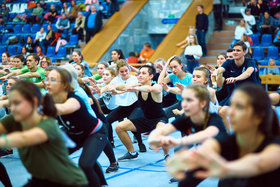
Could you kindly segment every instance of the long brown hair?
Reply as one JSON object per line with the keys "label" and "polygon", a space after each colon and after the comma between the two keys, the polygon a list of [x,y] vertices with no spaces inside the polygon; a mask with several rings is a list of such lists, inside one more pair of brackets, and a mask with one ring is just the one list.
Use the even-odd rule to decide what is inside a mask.
{"label": "long brown hair", "polygon": [[197,84],[192,84],[187,86],[183,89],[190,89],[195,92],[196,99],[197,97],[200,102],[206,101],[206,105],[203,110],[206,112],[203,128],[205,129],[207,126],[208,121],[210,116],[209,110],[210,104],[210,94],[205,85]]}

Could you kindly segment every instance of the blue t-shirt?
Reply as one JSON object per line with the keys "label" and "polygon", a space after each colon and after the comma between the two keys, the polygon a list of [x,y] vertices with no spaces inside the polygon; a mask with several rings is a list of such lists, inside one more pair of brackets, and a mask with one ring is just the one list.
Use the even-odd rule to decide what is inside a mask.
{"label": "blue t-shirt", "polygon": [[249,58],[245,58],[245,60],[243,64],[239,67],[235,64],[234,60],[227,60],[227,61],[223,63],[222,67],[226,70],[226,75],[228,76],[224,78],[235,77],[237,77],[247,70],[247,68],[252,67],[254,68],[254,70],[250,77],[248,77],[247,79],[240,81],[235,82],[237,83],[233,83],[237,86],[245,82],[251,82],[255,83],[260,84],[260,82],[257,76],[258,69],[257,65],[254,60],[254,59]]}
{"label": "blue t-shirt", "polygon": [[92,29],[93,27],[94,29],[95,23],[95,18],[97,14],[98,13],[91,14],[93,13],[91,13],[88,18],[87,23],[88,28]]}
{"label": "blue t-shirt", "polygon": [[[186,73],[186,75],[183,79],[179,79],[175,74],[171,73],[172,74],[168,75],[170,79],[170,82],[174,85],[176,84],[174,83],[179,83],[184,85],[186,86],[190,84],[192,84],[192,75],[190,73]],[[181,95],[176,95],[176,97],[178,101],[182,101],[183,100]]]}

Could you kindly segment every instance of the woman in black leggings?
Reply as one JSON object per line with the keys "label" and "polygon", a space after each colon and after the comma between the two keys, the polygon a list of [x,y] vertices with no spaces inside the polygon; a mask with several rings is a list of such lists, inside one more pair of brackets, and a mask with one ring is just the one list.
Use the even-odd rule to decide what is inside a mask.
{"label": "woman in black leggings", "polygon": [[72,78],[66,69],[58,68],[51,71],[48,76],[45,80],[49,93],[53,98],[56,104],[56,107],[58,110],[59,115],[57,119],[59,124],[63,127],[69,137],[76,143],[76,147],[68,150],[70,154],[83,147],[83,150],[80,157],[79,161],[79,165],[85,173],[89,182],[89,186],[93,186],[95,187],[107,184],[103,174],[102,170],[97,161],[107,142],[107,131],[105,126],[102,121],[97,118],[92,116],[89,112],[86,106],[84,101],[78,96],[74,94],[74,90],[70,85]]}
{"label": "woman in black leggings", "polygon": [[[105,124],[107,129],[109,125],[102,111],[98,101],[96,99],[92,94],[90,89],[86,83],[84,83],[82,79],[78,79],[79,86],[82,87],[87,94],[90,99],[91,105],[92,108],[96,115],[98,119],[103,120],[101,121]],[[117,162],[114,154],[113,149],[110,143],[109,139],[108,138],[107,143],[104,149],[104,152],[108,158],[110,162],[110,166],[106,169],[106,173],[109,173],[117,171],[119,167],[118,162]]]}

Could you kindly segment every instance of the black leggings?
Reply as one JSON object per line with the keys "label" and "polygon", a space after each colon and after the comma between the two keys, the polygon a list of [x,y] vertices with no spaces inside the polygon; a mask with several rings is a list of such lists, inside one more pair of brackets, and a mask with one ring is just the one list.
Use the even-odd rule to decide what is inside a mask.
{"label": "black leggings", "polygon": [[86,175],[88,180],[89,184],[90,187],[96,187],[107,184],[102,170],[97,160],[107,143],[107,131],[105,125],[103,123],[103,127],[97,132],[91,135],[83,141],[83,144],[79,144],[74,148],[69,149],[69,155],[82,147],[84,147],[83,148],[79,161],[79,166],[82,168]]}
{"label": "black leggings", "polygon": [[11,182],[8,175],[6,170],[3,164],[0,162],[0,180],[5,187],[12,187]]}
{"label": "black leggings", "polygon": [[175,115],[172,110],[176,109],[181,110],[182,109],[181,105],[181,101],[179,101],[174,104],[164,109],[165,112],[168,119],[172,117],[179,117]]}
{"label": "black leggings", "polygon": [[109,124],[108,131],[109,132],[108,137],[111,142],[113,141],[113,134],[112,123],[116,121],[119,121],[125,118],[130,116],[134,110],[135,109],[138,107],[138,103],[136,100],[136,102],[129,106],[120,106],[115,109],[106,116],[106,118]]}
{"label": "black leggings", "polygon": [[32,177],[33,178],[28,180],[28,182],[22,187],[88,187],[88,185],[76,186],[78,185],[64,185],[56,183],[46,180],[36,178]]}

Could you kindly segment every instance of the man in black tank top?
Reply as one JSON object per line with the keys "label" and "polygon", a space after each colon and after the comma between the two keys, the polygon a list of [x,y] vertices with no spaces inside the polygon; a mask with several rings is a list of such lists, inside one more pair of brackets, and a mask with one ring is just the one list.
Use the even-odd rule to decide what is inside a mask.
{"label": "man in black tank top", "polygon": [[138,101],[144,117],[138,117],[122,121],[122,122],[118,123],[116,127],[116,131],[120,139],[127,149],[129,151],[125,155],[119,158],[118,161],[123,161],[138,158],[138,153],[134,149],[127,131],[129,131],[141,133],[148,132],[152,130],[160,123],[166,123],[168,120],[162,108],[162,100],[163,96],[162,92],[162,88],[160,85],[152,83],[152,79],[155,72],[154,67],[145,65],[140,68],[139,72],[138,77],[139,84],[135,85],[127,85],[129,86],[120,85],[118,88],[124,91],[133,91],[137,92],[138,96]]}

